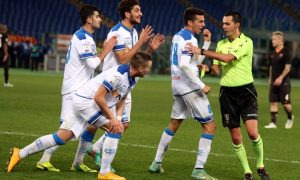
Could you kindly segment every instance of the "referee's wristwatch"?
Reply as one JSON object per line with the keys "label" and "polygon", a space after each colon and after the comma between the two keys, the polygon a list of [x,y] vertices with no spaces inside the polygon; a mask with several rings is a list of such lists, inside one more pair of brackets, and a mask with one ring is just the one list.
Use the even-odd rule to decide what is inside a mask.
{"label": "referee's wristwatch", "polygon": [[200,56],[201,54],[203,57],[205,50],[206,52],[206,50],[202,48],[200,52]]}

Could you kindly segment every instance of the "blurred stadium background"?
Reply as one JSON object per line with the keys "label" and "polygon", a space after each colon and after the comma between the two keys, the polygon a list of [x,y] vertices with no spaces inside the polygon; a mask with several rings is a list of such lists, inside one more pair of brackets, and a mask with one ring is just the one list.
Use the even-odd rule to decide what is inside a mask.
{"label": "blurred stadium background", "polygon": [[[182,15],[186,7],[192,6],[201,8],[207,12],[207,18],[206,23],[207,27],[212,33],[212,38],[213,44],[211,48],[214,49],[218,40],[222,38],[222,29],[221,21],[224,13],[230,10],[234,10],[240,12],[243,18],[242,25],[242,31],[253,39],[255,51],[253,69],[255,77],[267,77],[268,65],[266,54],[271,47],[270,37],[272,31],[279,30],[284,32],[286,36],[286,46],[288,46],[292,53],[293,62],[291,75],[295,78],[300,78],[300,73],[299,69],[300,63],[300,0],[245,0],[241,1],[235,0],[153,0],[140,0],[143,14],[141,25],[135,27],[139,30],[147,25],[152,25],[155,31],[163,34],[167,36],[167,41],[154,56],[156,60],[154,65],[153,72],[161,74],[168,74],[169,70],[169,56],[170,42],[172,37],[182,26]],[[86,3],[95,5],[101,10],[103,17],[103,23],[100,29],[95,34],[95,38],[100,49],[103,41],[112,26],[118,22],[120,18],[117,8],[118,0],[1,0],[0,4],[0,24],[5,24],[9,29],[9,33],[11,61],[11,67],[22,68],[29,68],[31,63],[30,56],[31,49],[37,44],[43,47],[42,56],[42,60],[46,63],[41,63],[40,68],[47,71],[62,71],[64,66],[66,51],[70,39],[72,35],[81,25],[78,12],[81,5]]]}

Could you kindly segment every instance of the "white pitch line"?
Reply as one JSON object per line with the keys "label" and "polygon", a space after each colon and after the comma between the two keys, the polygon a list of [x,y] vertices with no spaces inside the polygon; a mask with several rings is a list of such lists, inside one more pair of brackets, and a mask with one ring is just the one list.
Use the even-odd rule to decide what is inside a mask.
{"label": "white pitch line", "polygon": [[[147,145],[138,144],[134,144],[120,143],[122,142],[118,143],[123,146],[127,146],[143,148],[148,149],[155,149],[158,147]],[[0,134],[15,135],[19,135],[31,137],[39,137],[42,135],[32,134],[23,133],[15,132],[1,132],[0,130]],[[300,164],[300,161],[294,160],[293,161],[277,159],[267,158],[265,158],[265,160],[270,161],[284,163],[296,164]],[[170,148],[167,150],[178,152],[192,153],[195,154],[198,152],[194,150],[181,149],[177,148]],[[209,154],[218,157],[231,157],[235,158],[235,156],[233,155],[227,155],[225,154],[213,153],[212,152]],[[247,157],[250,159],[255,159],[255,157]]]}

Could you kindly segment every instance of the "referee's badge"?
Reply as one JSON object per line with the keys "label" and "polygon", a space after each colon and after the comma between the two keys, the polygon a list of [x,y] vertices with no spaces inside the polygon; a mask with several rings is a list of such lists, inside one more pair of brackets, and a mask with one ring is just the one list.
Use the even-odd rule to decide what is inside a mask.
{"label": "referee's badge", "polygon": [[229,123],[229,114],[224,114],[224,117],[226,121],[226,123]]}

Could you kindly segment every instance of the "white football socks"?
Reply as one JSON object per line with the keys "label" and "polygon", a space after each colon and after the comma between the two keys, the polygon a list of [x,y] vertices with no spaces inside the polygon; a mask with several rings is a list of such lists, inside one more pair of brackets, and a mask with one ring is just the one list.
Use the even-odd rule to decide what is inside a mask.
{"label": "white football socks", "polygon": [[162,162],[165,154],[172,139],[174,135],[174,132],[170,131],[172,130],[166,129],[165,130],[162,135],[161,138],[160,143],[159,143],[155,158],[155,161],[158,162]]}
{"label": "white football socks", "polygon": [[80,142],[79,142],[75,158],[73,164],[75,166],[77,166],[83,163],[83,160],[88,148],[89,147],[91,146],[93,138],[94,138],[94,133],[91,133],[87,131],[84,131],[82,134],[81,139],[80,137]]}
{"label": "white football socks", "polygon": [[206,162],[211,149],[211,145],[213,137],[213,135],[209,134],[202,134],[201,138],[200,138],[198,150],[196,163],[195,165],[195,169],[198,168],[204,168],[204,166]]}
{"label": "white football socks", "polygon": [[120,137],[121,136],[117,137],[112,137],[110,132],[107,137],[105,139],[103,144],[102,157],[100,173],[103,175],[105,175],[110,172],[110,167],[112,162],[114,158],[118,147],[118,144]]}
{"label": "white football socks", "polygon": [[54,139],[53,135],[51,134],[47,135],[46,135],[39,138],[30,144],[25,147],[21,149],[19,155],[21,159],[22,159],[27,156],[44,150],[54,146],[58,145]]}
{"label": "white football socks", "polygon": [[45,150],[43,154],[43,155],[39,161],[40,164],[41,162],[41,164],[46,162],[50,162],[50,160],[52,156],[53,153],[58,149],[59,145],[52,147]]}
{"label": "white football socks", "polygon": [[100,153],[103,147],[103,144],[106,137],[106,133],[105,133],[93,144],[92,149],[95,153]]}

